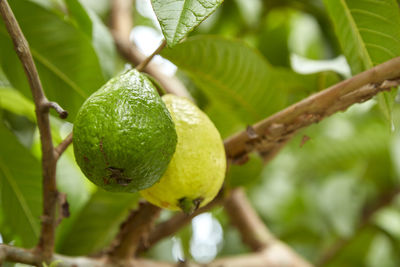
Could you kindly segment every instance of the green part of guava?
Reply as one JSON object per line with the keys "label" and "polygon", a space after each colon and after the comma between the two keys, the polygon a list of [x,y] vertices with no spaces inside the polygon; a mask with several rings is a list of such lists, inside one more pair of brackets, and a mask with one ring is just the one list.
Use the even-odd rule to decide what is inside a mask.
{"label": "green part of guava", "polygon": [[73,144],[76,161],[87,178],[97,185],[108,191],[123,192],[135,192],[150,187],[159,180],[164,173],[174,153],[177,141],[177,136],[172,119],[165,105],[157,93],[153,85],[146,77],[135,70],[131,70],[110,80],[100,89],[89,97],[81,107],[74,123],[73,136]]}

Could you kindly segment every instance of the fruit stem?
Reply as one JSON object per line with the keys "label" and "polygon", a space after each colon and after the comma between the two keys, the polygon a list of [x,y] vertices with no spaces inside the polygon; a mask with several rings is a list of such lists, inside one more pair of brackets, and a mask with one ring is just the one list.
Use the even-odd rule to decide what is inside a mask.
{"label": "fruit stem", "polygon": [[179,203],[178,205],[181,209],[186,215],[190,215],[199,208],[199,207],[201,203],[204,199],[201,197],[197,198],[193,200],[189,198],[184,197],[180,199],[179,198]]}

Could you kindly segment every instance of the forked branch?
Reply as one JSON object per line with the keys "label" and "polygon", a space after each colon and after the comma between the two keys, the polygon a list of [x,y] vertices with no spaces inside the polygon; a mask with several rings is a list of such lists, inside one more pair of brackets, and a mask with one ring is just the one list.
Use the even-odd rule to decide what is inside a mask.
{"label": "forked branch", "polygon": [[237,188],[232,191],[225,203],[225,209],[232,223],[239,231],[243,241],[251,247],[255,251],[262,255],[265,265],[263,266],[286,266],[307,267],[311,267],[311,264],[306,261],[289,247],[274,237],[267,228],[264,223],[259,217],[249,202],[242,188]]}
{"label": "forked branch", "polygon": [[121,225],[120,230],[117,237],[108,254],[113,262],[124,262],[130,261],[137,249],[141,240],[147,235],[151,227],[160,213],[161,209],[147,202],[139,203],[139,208],[131,213],[125,222]]}
{"label": "forked branch", "polygon": [[54,245],[56,221],[56,212],[58,201],[58,192],[56,186],[56,165],[57,159],[52,140],[49,118],[49,109],[53,108],[59,113],[61,117],[66,117],[67,112],[61,108],[58,104],[48,101],[44,93],[40,79],[27,42],[9,5],[7,0],[0,0],[0,13],[5,23],[8,32],[13,42],[15,50],[21,62],[27,77],[33,97],[40,136],[41,143],[42,157],[43,183],[43,206],[42,225],[40,239],[37,248],[37,253],[44,261],[49,260],[52,256]]}
{"label": "forked branch", "polygon": [[299,130],[323,119],[339,111],[344,111],[353,104],[363,102],[371,98],[380,92],[388,90],[400,84],[400,57],[397,57],[348,79],[334,85],[329,88],[310,96],[299,102],[249,127],[251,131],[245,130],[234,135],[225,140],[225,147],[228,159],[233,163],[245,163],[249,152],[255,151],[259,152],[263,157],[266,162],[272,159],[284,144]]}
{"label": "forked branch", "polygon": [[72,132],[55,148],[56,159],[60,159],[59,158],[65,151],[72,142],[73,135]]}

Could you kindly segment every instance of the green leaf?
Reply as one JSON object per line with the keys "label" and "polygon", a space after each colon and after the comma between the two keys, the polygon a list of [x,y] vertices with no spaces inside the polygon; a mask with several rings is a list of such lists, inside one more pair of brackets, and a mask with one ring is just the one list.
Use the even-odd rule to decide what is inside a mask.
{"label": "green leaf", "polygon": [[[390,59],[400,55],[400,30],[398,26],[400,23],[400,13],[398,3],[394,0],[382,0],[378,1],[364,0],[355,1],[347,0],[334,1],[324,0],[325,5],[332,20],[343,51],[354,75]],[[378,95],[378,101],[381,108],[386,117],[391,121],[394,97],[386,93]]]}
{"label": "green leaf", "polygon": [[260,156],[255,154],[251,154],[248,162],[243,165],[231,165],[228,172],[227,177],[227,184],[232,188],[240,186],[246,186],[248,187],[257,183],[261,180],[261,173],[264,166],[262,160]]}
{"label": "green leaf", "polygon": [[4,75],[4,71],[2,69],[0,65],[0,86],[3,87],[9,87],[10,85],[10,84],[5,74]]}
{"label": "green leaf", "polygon": [[[60,192],[66,194],[70,212],[73,214],[79,212],[83,205],[88,201],[90,188],[92,185],[84,176],[75,162],[72,150],[72,146],[70,146],[59,160],[57,164],[57,187]],[[3,109],[18,115],[24,116],[34,122],[36,121],[33,103],[24,97],[21,93],[14,89],[10,88],[4,88],[0,87],[0,109]],[[63,140],[60,135],[60,129],[65,123],[53,117],[51,119],[51,124],[53,140],[56,144]],[[71,220],[65,219],[60,224],[57,229],[58,232],[62,232],[69,227]],[[35,151],[40,151],[40,140],[38,135],[33,145]],[[40,153],[37,153],[38,162],[40,159]]]}
{"label": "green leaf", "polygon": [[396,129],[399,124],[395,124],[398,120],[392,116],[397,114],[393,112],[393,109],[395,105],[395,99],[397,95],[397,90],[393,89],[390,91],[388,91],[380,93],[377,97],[378,103],[381,110],[387,121],[391,122],[392,131]]}
{"label": "green leaf", "polygon": [[36,121],[35,114],[35,108],[33,103],[27,99],[18,91],[12,88],[2,87],[0,85],[0,109],[4,109],[16,114],[24,116],[28,118],[32,121]]}
{"label": "green leaf", "polygon": [[139,194],[111,193],[100,189],[93,194],[91,198],[81,210],[82,211],[67,220],[73,220],[68,230],[64,231],[59,237],[57,241],[57,251],[64,254],[71,255],[83,255],[92,253],[98,251],[108,245],[117,232],[121,223],[126,217],[130,209],[134,208],[137,204]]}
{"label": "green leaf", "polygon": [[260,51],[272,65],[285,66],[287,67],[290,66],[289,35],[290,35],[290,24],[293,16],[293,12],[291,12],[286,9],[274,9],[269,12],[264,21],[262,21],[263,25],[262,29],[258,35],[259,37],[259,43],[258,47]]}
{"label": "green leaf", "polygon": [[244,122],[249,124],[260,119],[265,115],[282,107],[284,102],[280,92],[271,86],[272,68],[256,51],[239,41],[233,41],[216,37],[207,36],[209,37],[197,37],[191,38],[171,49],[165,49],[162,54],[183,70],[187,72],[192,79],[206,94],[210,98],[215,100],[227,110],[230,110],[239,115]]}
{"label": "green leaf", "polygon": [[66,0],[65,2],[67,6],[69,14],[73,18],[76,23],[78,27],[84,31],[87,36],[91,37],[93,28],[92,22],[89,16],[84,8],[78,0]]}
{"label": "green leaf", "polygon": [[368,262],[368,266],[377,266],[394,267],[398,266],[398,260],[399,258],[397,253],[398,249],[398,245],[396,248],[396,240],[394,240],[388,236],[384,234],[377,234],[369,247],[369,250],[366,258],[366,262]]}
{"label": "green leaf", "polygon": [[75,222],[74,218],[84,209],[86,204],[90,201],[90,196],[92,190],[93,192],[94,185],[90,183],[82,173],[79,168],[74,159],[72,148],[71,145],[59,160],[57,164],[57,172],[56,176],[57,180],[57,187],[60,192],[66,194],[68,205],[69,203],[69,210],[72,218],[64,218],[61,222],[57,229],[57,236],[62,236],[69,233],[70,229]]}
{"label": "green leaf", "polygon": [[375,224],[382,229],[398,240],[400,240],[400,214],[398,210],[398,209],[391,207],[387,207],[379,212],[375,217]]}
{"label": "green leaf", "polygon": [[238,132],[242,130],[246,127],[246,123],[244,123],[234,114],[230,114],[225,110],[215,101],[211,101],[205,108],[204,110],[214,124],[218,130],[222,138],[226,138],[232,134]]}
{"label": "green leaf", "polygon": [[93,23],[93,28],[92,45],[96,52],[100,62],[103,73],[107,80],[114,76],[116,73],[116,63],[118,56],[114,42],[114,40],[109,30],[104,24],[97,14],[90,10],[87,11]]}
{"label": "green leaf", "polygon": [[2,228],[4,227],[10,229],[15,236],[17,245],[21,245],[25,247],[31,247],[36,243],[39,233],[40,216],[42,207],[41,178],[41,165],[39,161],[31,155],[29,151],[18,142],[14,135],[9,132],[1,122],[0,124],[0,181],[1,189],[0,193],[1,199],[1,211],[4,215]]}
{"label": "green leaf", "polygon": [[81,30],[91,41],[100,62],[104,76],[108,79],[112,77],[115,73],[115,64],[117,56],[116,50],[112,36],[108,29],[94,11],[82,5],[80,1],[76,0],[67,0],[66,2],[70,13],[72,17],[76,23],[77,28]]}
{"label": "green leaf", "polygon": [[333,177],[329,177],[319,189],[319,192],[315,199],[319,203],[320,209],[322,214],[333,228],[336,233],[340,236],[347,237],[351,236],[358,222],[358,217],[362,209],[366,196],[366,188],[359,185],[359,182],[350,173],[333,175]]}
{"label": "green leaf", "polygon": [[398,26],[400,23],[400,14],[398,5],[395,0],[382,0],[378,1],[364,0],[353,1],[351,0],[342,0],[334,1],[324,0],[327,9],[335,28],[335,30],[345,55],[351,67],[353,74],[363,71],[383,62],[400,55],[400,30]]}
{"label": "green leaf", "polygon": [[288,92],[303,91],[313,91],[319,87],[319,79],[317,74],[311,75],[304,75],[298,74],[286,68],[273,68],[259,53],[242,42],[209,36],[190,38],[184,42],[162,52],[163,56],[170,60],[189,75],[192,80],[202,89],[207,96],[220,106],[220,109],[229,114],[234,114],[246,124],[251,124],[284,107],[287,102]]}
{"label": "green leaf", "polygon": [[[72,146],[70,146],[59,160],[57,166],[57,186],[60,191],[67,194],[67,198],[70,206],[70,211],[73,212],[78,211],[81,206],[89,199],[88,192],[90,188],[86,179],[75,162],[72,150]],[[36,121],[34,104],[23,96],[19,91],[11,88],[4,88],[0,87],[0,109],[3,109],[18,115],[24,116],[33,122]],[[53,138],[53,142],[57,144],[64,139],[60,136],[60,129],[65,123],[51,116],[51,125]],[[38,135],[34,144],[40,151],[40,140]],[[38,155],[38,160],[40,160],[40,155]]]}
{"label": "green leaf", "polygon": [[222,0],[151,0],[153,8],[155,12],[168,45],[171,47],[175,45],[206,18],[215,11],[218,6],[224,1]]}
{"label": "green leaf", "polygon": [[[378,173],[391,172],[377,162],[380,160],[384,162],[390,159],[388,150],[391,134],[384,125],[373,120],[362,121],[362,118],[358,117],[350,121],[342,114],[338,114],[334,117],[321,123],[318,127],[324,131],[329,137],[318,137],[311,127],[304,133],[312,138],[299,151],[297,145],[301,142],[297,142],[293,150],[297,151],[297,156],[299,160],[297,162],[296,175],[302,177],[309,177],[311,172],[315,176],[322,172],[322,176],[334,170],[347,170],[356,162],[360,162],[368,165],[368,161],[376,164],[370,167],[378,168],[379,167],[384,168]],[[356,127],[356,120],[370,127]],[[343,138],[331,137],[336,135],[343,134]],[[383,178],[375,180],[377,182],[386,180]],[[364,166],[365,172],[368,166]],[[366,172],[363,177],[366,178]],[[299,135],[298,139],[302,139]]]}
{"label": "green leaf", "polygon": [[57,164],[57,187],[61,193],[66,193],[68,202],[70,207],[70,212],[73,213],[78,212],[82,207],[90,198],[89,192],[91,188],[88,185],[89,182],[80,170],[72,155],[72,144],[64,153]]}
{"label": "green leaf", "polygon": [[[89,38],[70,23],[65,20],[54,13],[33,2],[25,0],[17,0],[9,2],[25,35],[29,43],[46,94],[49,99],[57,102],[70,113],[69,119],[72,120],[80,106],[87,97],[101,86],[105,81],[100,66],[98,58],[93,48]],[[10,39],[3,25],[0,29],[0,63],[8,79],[13,86],[22,92],[26,96],[30,97],[30,90],[24,73],[15,53]]]}

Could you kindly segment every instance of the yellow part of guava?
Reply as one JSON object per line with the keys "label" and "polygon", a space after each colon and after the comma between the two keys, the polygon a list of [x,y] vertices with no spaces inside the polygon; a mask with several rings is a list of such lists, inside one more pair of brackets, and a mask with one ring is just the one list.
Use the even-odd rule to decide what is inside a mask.
{"label": "yellow part of guava", "polygon": [[181,210],[189,212],[208,203],[216,196],[222,185],[224,180],[226,169],[226,160],[224,146],[220,134],[206,114],[201,111],[198,107],[188,100],[184,98],[172,95],[164,95],[162,98],[173,119],[178,138],[176,149],[166,171],[160,180],[150,188],[140,191],[142,196],[148,201],[153,204],[171,210]]}

